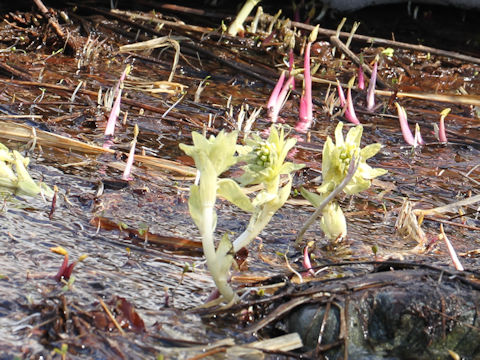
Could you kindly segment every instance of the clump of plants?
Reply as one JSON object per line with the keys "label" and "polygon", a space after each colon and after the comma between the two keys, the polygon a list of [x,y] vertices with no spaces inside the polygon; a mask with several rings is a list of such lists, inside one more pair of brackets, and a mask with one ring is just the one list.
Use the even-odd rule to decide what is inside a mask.
{"label": "clump of plants", "polygon": [[[235,252],[246,246],[263,230],[277,210],[285,203],[290,194],[292,182],[292,173],[305,165],[285,161],[288,153],[296,143],[296,138],[286,138],[283,128],[272,125],[268,139],[263,139],[255,134],[246,140],[246,145],[237,145],[238,132],[227,133],[222,130],[217,136],[206,137],[196,132],[192,133],[193,145],[179,144],[182,150],[194,159],[198,174],[195,184],[190,187],[189,208],[190,213],[201,234],[204,253],[209,270],[220,293],[226,301],[236,301],[237,295],[229,283],[229,274]],[[323,183],[314,194],[302,188],[302,195],[318,208],[299,233],[298,242],[317,216],[322,215],[320,225],[326,236],[332,241],[345,237],[347,233],[346,220],[342,210],[335,198],[338,193],[342,191],[348,195],[353,195],[370,188],[372,179],[388,172],[383,169],[371,167],[365,162],[380,151],[381,143],[371,144],[361,149],[360,145],[363,127],[359,125],[350,129],[345,139],[342,132],[343,125],[340,121],[335,130],[335,144],[329,136],[324,146],[322,164]],[[232,242],[226,232],[216,246],[214,234],[217,220],[215,205],[217,197],[222,197],[251,215],[247,229]],[[235,164],[239,164],[244,173],[236,179],[219,177]],[[261,184],[261,189],[251,199],[245,192],[247,186]]]}
{"label": "clump of plants", "polygon": [[31,177],[27,170],[27,167],[29,163],[29,158],[24,157],[16,150],[11,151],[4,145],[0,142],[0,187],[8,189],[22,195],[35,196],[41,192],[49,197],[53,196],[53,190],[43,183],[36,183]]}
{"label": "clump of plants", "polygon": [[[196,183],[190,187],[189,208],[190,213],[201,234],[204,253],[209,270],[220,293],[227,302],[235,301],[237,296],[229,283],[229,272],[233,262],[234,253],[251,242],[263,230],[277,210],[285,203],[291,191],[292,173],[305,165],[285,161],[288,153],[296,143],[295,139],[287,138],[282,127],[271,126],[268,139],[263,139],[257,134],[246,140],[246,145],[237,145],[238,131],[227,133],[223,130],[216,136],[206,137],[196,132],[192,133],[193,145],[179,144],[182,150],[194,159],[198,174]],[[226,232],[219,242],[215,246],[215,231],[217,219],[215,204],[218,196],[222,197],[251,215],[247,229],[232,242]],[[244,173],[237,179],[219,177],[238,162]],[[252,199],[244,193],[247,186],[261,184],[261,188]],[[287,181],[282,186],[282,177]]]}

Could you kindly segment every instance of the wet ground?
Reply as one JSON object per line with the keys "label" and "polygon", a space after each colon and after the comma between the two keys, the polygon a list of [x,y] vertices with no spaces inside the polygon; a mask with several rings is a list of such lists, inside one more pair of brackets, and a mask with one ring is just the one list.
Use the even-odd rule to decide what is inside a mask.
{"label": "wet ground", "polygon": [[[244,318],[235,321],[201,317],[188,310],[203,304],[215,287],[204,264],[198,231],[187,213],[188,188],[193,180],[192,162],[178,150],[178,143],[191,143],[190,131],[204,131],[214,134],[220,129],[235,129],[242,105],[248,114],[265,105],[283,62],[282,32],[250,34],[232,39],[209,26],[221,23],[210,13],[191,16],[192,10],[157,8],[155,17],[163,28],[151,20],[128,20],[138,13],[109,13],[96,8],[65,9],[70,18],[60,23],[73,37],[67,41],[56,34],[41,16],[21,11],[4,13],[0,25],[0,122],[11,124],[20,123],[37,129],[39,138],[33,146],[28,135],[23,142],[4,131],[0,133],[4,144],[27,154],[31,159],[30,171],[33,177],[60,189],[53,215],[50,201],[4,193],[1,212],[0,289],[0,351],[3,358],[60,357],[53,349],[68,345],[68,358],[190,358],[210,349],[206,345],[231,337],[238,344],[257,340],[242,330]],[[354,38],[351,48],[369,64],[379,54],[379,74],[389,92],[377,96],[378,109],[372,113],[365,110],[365,91],[354,90],[354,102],[364,130],[363,143],[381,142],[385,147],[369,163],[390,171],[368,190],[352,198],[340,198],[348,220],[348,240],[340,245],[329,244],[317,225],[306,234],[306,241],[315,240],[314,265],[348,261],[401,260],[452,268],[445,244],[436,240],[441,222],[467,270],[478,271],[477,251],[480,247],[478,203],[442,215],[426,217],[422,226],[430,243],[426,251],[418,252],[417,243],[396,233],[395,223],[405,197],[411,200],[417,208],[432,208],[478,195],[480,176],[480,62],[476,34],[466,32],[456,48],[438,41],[437,33],[421,42],[426,45],[470,55],[469,61],[389,44],[395,52],[390,56],[381,53],[387,46],[370,45]],[[327,35],[321,35],[312,59],[319,67],[314,75],[320,82],[314,84],[314,124],[308,135],[301,134],[293,161],[308,165],[294,179],[295,187],[319,185],[322,146],[327,136],[331,136],[338,121],[345,119],[324,101],[333,90],[326,81],[347,83],[357,68],[348,57],[341,59],[338,48],[335,53]],[[284,254],[293,268],[302,272],[301,251],[293,245],[297,233],[314,209],[292,193],[292,200],[278,212],[257,241],[250,245],[248,258],[234,277],[236,287],[277,275],[291,275]],[[97,95],[115,86],[127,63],[134,66],[125,86],[120,115],[113,146],[116,153],[91,154],[57,143],[42,142],[42,130],[100,146],[109,112]],[[181,55],[172,80],[168,83],[175,52],[171,47],[120,54],[119,47],[134,41],[169,35],[180,42]],[[411,126],[418,122],[427,145],[413,149],[403,141],[393,101],[396,95],[407,111]],[[240,233],[249,221],[247,215],[220,200],[218,207],[218,236],[226,231]],[[61,285],[53,279],[64,258],[49,249],[57,245],[67,249],[72,262],[84,253],[89,256],[74,268],[74,281]],[[147,157],[133,169],[133,180],[127,184],[120,180],[135,124],[140,128],[137,148]],[[439,144],[432,129],[446,106],[453,109],[446,119],[449,144]],[[299,96],[293,93],[280,115],[285,123],[294,127],[297,120]],[[352,269],[331,268],[317,275],[321,279],[352,275]],[[437,8],[419,13],[428,20],[405,18],[410,27],[434,20]],[[295,67],[302,67],[302,37],[296,37]],[[269,126],[263,109],[252,128],[262,130]],[[387,36],[367,27],[363,35]],[[470,29],[469,14],[465,15],[465,29]],[[110,317],[102,306],[102,301],[114,314]],[[124,333],[115,326],[112,319],[117,318]],[[350,17],[346,26],[348,31],[355,18]],[[168,160],[172,163],[156,163],[155,159]],[[415,43],[414,38],[395,39]],[[424,94],[422,99],[409,94]],[[456,95],[447,99],[439,95]]]}

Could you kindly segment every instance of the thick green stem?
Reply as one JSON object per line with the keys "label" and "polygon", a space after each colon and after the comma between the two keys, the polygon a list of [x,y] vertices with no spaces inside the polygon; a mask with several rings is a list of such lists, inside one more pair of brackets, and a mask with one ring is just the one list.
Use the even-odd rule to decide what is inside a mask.
{"label": "thick green stem", "polygon": [[247,0],[240,11],[239,12],[236,18],[231,24],[228,29],[228,35],[232,36],[236,36],[238,32],[242,29],[243,29],[243,24],[246,19],[255,6],[261,1],[259,0]]}
{"label": "thick green stem", "polygon": [[227,254],[217,254],[215,248],[213,232],[213,222],[214,206],[208,204],[203,207],[203,217],[202,242],[204,254],[206,258],[208,268],[220,293],[228,303],[233,300],[236,294],[228,283],[228,274],[222,272],[220,268],[223,262],[226,261]]}
{"label": "thick green stem", "polygon": [[247,228],[233,243],[233,248],[234,254],[242,248],[247,246],[254,238],[258,236],[260,232],[264,229],[271,219],[275,212],[271,210],[267,203],[265,204],[261,211],[253,222],[250,222]]}

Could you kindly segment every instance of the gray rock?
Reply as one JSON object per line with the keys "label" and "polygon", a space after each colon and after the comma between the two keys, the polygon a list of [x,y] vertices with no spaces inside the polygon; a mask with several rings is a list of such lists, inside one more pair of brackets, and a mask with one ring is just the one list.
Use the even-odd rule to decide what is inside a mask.
{"label": "gray rock", "polygon": [[[289,332],[299,332],[305,346],[303,350],[312,352],[314,357],[321,355],[333,360],[343,358],[345,344],[347,345],[349,358],[360,360],[391,359],[451,359],[448,350],[452,350],[464,359],[480,359],[480,320],[478,316],[480,309],[480,292],[454,278],[427,270],[415,269],[369,274],[364,276],[314,285],[308,289],[302,289],[310,298],[314,294],[325,293],[325,297],[319,297],[312,303],[300,306],[292,310],[286,319],[282,320],[277,328],[282,328]],[[322,322],[324,327],[319,347],[317,348]]]}

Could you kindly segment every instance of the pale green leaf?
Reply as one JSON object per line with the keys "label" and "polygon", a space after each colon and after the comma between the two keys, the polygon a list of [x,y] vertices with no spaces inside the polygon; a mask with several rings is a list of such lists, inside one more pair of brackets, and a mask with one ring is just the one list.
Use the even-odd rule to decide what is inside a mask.
{"label": "pale green leaf", "polygon": [[252,204],[250,198],[243,192],[241,188],[236,182],[231,179],[220,179],[217,183],[217,194],[223,197],[241,209],[247,212],[252,212],[256,209]]}
{"label": "pale green leaf", "polygon": [[203,232],[203,209],[201,200],[200,195],[199,187],[196,185],[192,185],[190,188],[190,195],[188,201],[190,215],[198,228]]}
{"label": "pale green leaf", "polygon": [[376,143],[365,146],[362,150],[361,148],[360,155],[362,160],[366,160],[376,155],[380,150],[382,146],[380,143]]}
{"label": "pale green leaf", "polygon": [[324,196],[319,195],[315,193],[310,192],[304,188],[302,186],[300,190],[302,196],[307,200],[316,208],[318,208],[323,200],[324,198]]}
{"label": "pale green leaf", "polygon": [[349,130],[346,137],[345,142],[347,146],[352,145],[353,145],[358,148],[360,147],[360,144],[363,131],[363,126],[361,125],[357,125]]}
{"label": "pale green leaf", "polygon": [[306,165],[302,164],[296,164],[291,162],[287,162],[283,164],[280,171],[280,174],[289,174],[303,168]]}
{"label": "pale green leaf", "polygon": [[226,232],[222,237],[218,245],[216,253],[216,262],[215,266],[218,271],[217,275],[219,279],[228,278],[229,271],[233,261],[233,246],[231,242],[228,237]]}
{"label": "pale green leaf", "polygon": [[25,163],[29,164],[28,163],[27,159],[24,158],[19,152],[14,150],[13,153],[15,161],[15,167],[17,175],[18,180],[17,185],[17,191],[18,191],[26,195],[32,196],[36,195],[40,192],[40,188],[33,180],[28,172],[25,167]]}
{"label": "pale green leaf", "polygon": [[255,208],[256,208],[262,205],[275,199],[279,195],[270,193],[264,190],[261,190],[254,199],[252,203]]}
{"label": "pale green leaf", "polygon": [[268,205],[271,206],[273,212],[275,212],[281,207],[284,205],[290,195],[292,183],[293,178],[289,175],[289,179],[286,185],[281,188],[278,192],[278,197],[272,201],[272,205]]}

